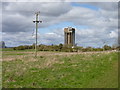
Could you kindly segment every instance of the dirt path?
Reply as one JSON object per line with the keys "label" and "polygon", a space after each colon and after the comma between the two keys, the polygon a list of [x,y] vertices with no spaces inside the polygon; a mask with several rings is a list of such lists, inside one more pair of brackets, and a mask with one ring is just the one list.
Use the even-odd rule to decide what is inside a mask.
{"label": "dirt path", "polygon": [[[35,52],[24,52],[12,51],[14,52],[8,51],[4,51],[3,53],[4,57],[3,55],[2,59],[0,59],[0,61],[9,61],[18,59],[22,59],[26,57],[33,57]],[[104,51],[90,52],[47,52],[41,51],[43,52],[39,51],[37,54],[37,56],[55,56],[53,55],[57,56],[56,55],[62,56],[60,55],[65,56],[67,56],[79,54],[82,54],[89,55],[87,54],[91,55],[89,54],[103,53],[107,53],[105,54],[113,52],[118,52],[116,51]],[[22,55],[19,55],[20,54]]]}

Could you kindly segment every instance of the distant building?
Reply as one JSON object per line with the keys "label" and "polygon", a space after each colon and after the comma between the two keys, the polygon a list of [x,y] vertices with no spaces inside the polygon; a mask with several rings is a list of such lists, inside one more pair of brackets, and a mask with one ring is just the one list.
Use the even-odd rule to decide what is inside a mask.
{"label": "distant building", "polygon": [[2,41],[0,43],[0,48],[5,48],[5,43],[6,42]]}
{"label": "distant building", "polygon": [[75,46],[75,28],[69,27],[68,28],[64,28],[64,45],[68,45]]}

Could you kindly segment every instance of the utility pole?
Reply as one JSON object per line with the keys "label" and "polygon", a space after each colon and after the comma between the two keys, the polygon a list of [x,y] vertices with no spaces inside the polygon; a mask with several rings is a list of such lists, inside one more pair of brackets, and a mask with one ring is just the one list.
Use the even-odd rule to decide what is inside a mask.
{"label": "utility pole", "polygon": [[36,16],[36,20],[32,22],[35,23],[36,23],[36,37],[35,50],[35,57],[37,57],[37,35],[38,29],[38,25],[39,21],[41,23],[43,22],[38,20],[39,14],[41,12],[37,12],[35,14]]}

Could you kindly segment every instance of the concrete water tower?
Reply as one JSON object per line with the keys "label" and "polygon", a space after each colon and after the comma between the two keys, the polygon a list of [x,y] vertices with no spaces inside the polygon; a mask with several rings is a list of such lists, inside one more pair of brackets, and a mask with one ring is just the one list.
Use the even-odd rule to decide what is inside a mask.
{"label": "concrete water tower", "polygon": [[64,28],[64,45],[68,45],[75,46],[75,28],[69,27],[68,28]]}

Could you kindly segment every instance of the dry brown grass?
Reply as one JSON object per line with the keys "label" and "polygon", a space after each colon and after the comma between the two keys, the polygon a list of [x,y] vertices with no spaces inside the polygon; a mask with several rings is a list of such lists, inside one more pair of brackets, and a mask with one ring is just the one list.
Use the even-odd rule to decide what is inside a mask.
{"label": "dry brown grass", "polygon": [[[2,51],[3,55],[2,60],[1,58],[0,61],[3,61],[1,60],[6,61],[11,61],[12,60],[21,59],[21,60],[27,57],[31,57],[27,59],[30,61],[35,61],[36,59],[34,57],[35,52],[26,52],[22,51],[24,52],[12,51],[4,51],[3,53]],[[114,51],[105,51],[91,52],[40,52],[40,50],[37,54],[38,58],[40,56],[58,56],[56,55],[61,56],[69,56],[77,54],[80,54],[89,55],[98,53],[98,56],[100,52],[101,53],[105,54],[103,53],[108,54],[112,52],[116,52]],[[53,59],[54,63],[56,60],[57,59]],[[22,55],[15,55],[17,54],[24,54]],[[7,55],[7,54],[11,54],[9,55]],[[6,54],[5,56],[4,54]]]}

